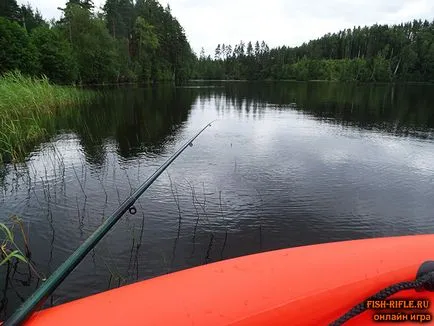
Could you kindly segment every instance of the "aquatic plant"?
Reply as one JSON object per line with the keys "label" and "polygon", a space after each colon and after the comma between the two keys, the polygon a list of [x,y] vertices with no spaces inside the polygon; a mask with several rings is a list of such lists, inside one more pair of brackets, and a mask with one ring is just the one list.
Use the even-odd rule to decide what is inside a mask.
{"label": "aquatic plant", "polygon": [[0,223],[0,228],[2,235],[0,238],[1,243],[0,250],[0,266],[4,265],[14,259],[16,259],[26,263],[28,263],[26,256],[21,250],[15,241],[14,228],[17,224],[19,226],[25,244],[27,256],[29,252],[27,238],[24,231],[21,220],[17,217],[13,217],[14,224],[10,227],[3,223]]}
{"label": "aquatic plant", "polygon": [[[28,276],[34,275],[42,281],[46,281],[46,276],[37,271],[31,259],[31,253],[29,245],[28,237],[24,229],[23,221],[17,216],[15,215],[11,217],[11,226],[8,226],[4,223],[0,223],[0,267],[4,265],[8,265],[8,270],[7,274],[9,275],[9,265],[12,261],[25,263],[28,268]],[[21,236],[24,248],[24,252],[17,243],[15,233],[18,232]],[[12,264],[15,266],[13,268],[16,272],[17,264]],[[15,227],[19,227],[19,231],[16,231]]]}
{"label": "aquatic plant", "polygon": [[6,73],[0,77],[0,163],[12,161],[13,162],[21,161],[32,147],[38,142],[42,140],[52,132],[54,128],[54,117],[59,114],[70,114],[71,112],[66,108],[75,108],[80,104],[89,102],[95,95],[94,92],[69,86],[60,86],[51,84],[46,77],[37,78],[25,76],[18,71]]}

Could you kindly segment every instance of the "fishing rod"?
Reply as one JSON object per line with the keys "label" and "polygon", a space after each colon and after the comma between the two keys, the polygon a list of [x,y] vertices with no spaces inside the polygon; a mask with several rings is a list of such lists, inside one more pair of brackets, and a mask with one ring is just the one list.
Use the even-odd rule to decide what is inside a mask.
{"label": "fishing rod", "polygon": [[60,266],[50,276],[14,313],[2,326],[7,326],[18,325],[26,320],[33,311],[41,306],[45,301],[61,283],[75,268],[87,254],[104,236],[116,223],[124,214],[128,209],[131,214],[135,214],[137,210],[133,205],[140,197],[167,168],[188,146],[193,146],[193,141],[215,121],[208,123],[200,132],[199,132],[179,149],[162,165],[128,198],[121,204],[101,226],[96,229],[92,235],[88,237],[86,241],[76,249],[74,253]]}

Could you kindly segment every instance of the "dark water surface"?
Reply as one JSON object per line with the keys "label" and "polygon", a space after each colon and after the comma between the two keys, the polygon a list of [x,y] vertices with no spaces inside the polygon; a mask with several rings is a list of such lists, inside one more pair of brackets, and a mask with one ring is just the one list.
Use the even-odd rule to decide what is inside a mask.
{"label": "dark water surface", "polygon": [[[178,148],[211,120],[219,119],[189,147],[148,190],[137,203],[137,215],[127,214],[67,279],[48,301],[46,306],[58,304],[115,287],[182,269],[237,256],[275,249],[341,240],[434,232],[434,85],[356,85],[332,83],[240,83],[192,83],[189,87],[125,88],[111,90],[95,105],[58,121],[59,135],[36,148],[25,164],[16,167],[10,166],[0,173],[0,221],[9,221],[10,216],[15,215],[23,219],[34,264],[41,277],[49,275],[89,236],[114,209]],[[23,264],[0,266],[0,318],[10,315],[38,286],[38,277]]]}

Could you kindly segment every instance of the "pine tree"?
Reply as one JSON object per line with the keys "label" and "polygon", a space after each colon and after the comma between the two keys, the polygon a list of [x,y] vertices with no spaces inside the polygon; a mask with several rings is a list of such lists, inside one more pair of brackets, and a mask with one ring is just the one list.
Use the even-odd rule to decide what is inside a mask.
{"label": "pine tree", "polygon": [[226,58],[230,58],[232,55],[232,46],[230,45],[228,45],[226,49]]}
{"label": "pine tree", "polygon": [[23,5],[20,9],[21,22],[22,26],[26,28],[28,32],[29,32],[36,28],[36,27],[43,26],[47,26],[47,24],[42,17],[42,16],[38,10],[34,12],[31,6],[29,4],[26,6]]}
{"label": "pine tree", "polygon": [[253,47],[251,41],[249,41],[247,47],[247,56],[252,56],[253,54]]}
{"label": "pine tree", "polygon": [[260,48],[259,41],[256,41],[255,46],[255,56],[258,57],[259,57],[260,53]]}
{"label": "pine tree", "polygon": [[238,47],[239,48],[239,52],[240,56],[244,56],[245,52],[245,45],[243,41],[240,41],[240,43]]}
{"label": "pine tree", "polygon": [[219,60],[221,55],[221,48],[219,43],[215,50],[215,60]]}

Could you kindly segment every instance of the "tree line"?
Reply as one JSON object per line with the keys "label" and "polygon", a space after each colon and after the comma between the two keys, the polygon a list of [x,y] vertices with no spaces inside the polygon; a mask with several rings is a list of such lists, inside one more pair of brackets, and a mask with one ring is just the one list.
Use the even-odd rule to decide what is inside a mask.
{"label": "tree line", "polygon": [[172,14],[169,5],[165,9],[155,0],[107,0],[101,12],[96,12],[92,0],[69,0],[63,8],[57,8],[62,11],[62,16],[59,20],[45,21],[39,11],[34,9],[29,5],[20,7],[15,0],[2,0],[0,4],[0,65],[0,74],[15,69],[30,75],[45,75],[51,80],[57,83],[80,83],[89,84],[100,83],[173,81],[182,82],[191,76],[195,61],[195,55],[191,49],[182,26]]}
{"label": "tree line", "polygon": [[214,56],[208,55],[202,50],[197,62],[194,78],[205,79],[237,79],[260,80],[268,79],[279,80],[285,79],[300,80],[329,80],[370,82],[407,81],[434,82],[434,22],[415,20],[414,21],[390,26],[376,24],[370,27],[356,27],[331,34],[327,34],[320,38],[301,45],[297,47],[288,47],[284,46],[270,49],[264,41],[255,43],[242,41],[234,46],[221,44],[216,47]]}
{"label": "tree line", "polygon": [[192,50],[181,25],[172,14],[169,5],[164,9],[157,0],[107,0],[101,11],[96,11],[92,0],[69,0],[61,10],[63,15],[59,20],[45,21],[39,11],[27,6],[18,6],[16,0],[1,0],[0,5],[0,73],[16,69],[31,75],[46,75],[51,80],[58,83],[105,83],[174,81],[181,82],[191,79],[306,80],[327,80],[371,82],[380,81],[414,81],[425,82],[434,81],[434,22],[417,20],[391,26],[378,24],[368,27],[356,27],[330,34],[296,47],[283,46],[270,49],[266,42],[241,42],[233,46],[229,44],[219,44],[211,57],[202,50],[198,57]]}

